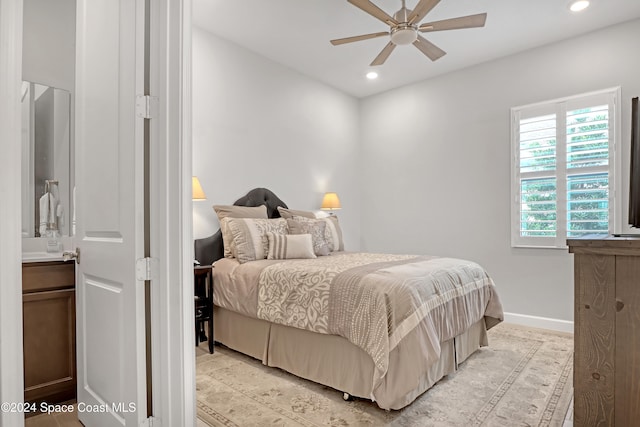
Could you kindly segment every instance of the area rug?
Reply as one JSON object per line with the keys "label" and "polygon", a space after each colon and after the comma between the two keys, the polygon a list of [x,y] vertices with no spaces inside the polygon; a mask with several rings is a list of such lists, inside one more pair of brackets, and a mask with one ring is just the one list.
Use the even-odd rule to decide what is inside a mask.
{"label": "area rug", "polygon": [[197,411],[199,420],[211,426],[463,426],[562,426],[572,395],[572,369],[573,335],[529,328],[502,323],[489,331],[489,346],[479,350],[460,366],[459,370],[444,378],[410,405],[400,411],[385,411],[369,400],[361,399],[345,402],[338,391],[297,377],[279,369],[263,366],[261,362],[218,345],[214,354],[199,354],[196,361]]}

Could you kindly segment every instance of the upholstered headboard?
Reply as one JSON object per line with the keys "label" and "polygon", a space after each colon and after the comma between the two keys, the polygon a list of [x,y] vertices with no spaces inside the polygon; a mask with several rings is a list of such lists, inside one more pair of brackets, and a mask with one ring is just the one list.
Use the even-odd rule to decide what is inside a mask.
{"label": "upholstered headboard", "polygon": [[[276,207],[280,206],[286,208],[289,207],[271,191],[265,188],[257,188],[250,191],[244,196],[232,204],[239,206],[246,206],[253,207],[261,205],[265,205],[267,209],[268,218],[276,218],[281,217]],[[199,261],[202,265],[209,265],[223,257],[223,245],[222,234],[219,229],[214,235],[204,238],[194,240],[194,249],[195,259]]]}

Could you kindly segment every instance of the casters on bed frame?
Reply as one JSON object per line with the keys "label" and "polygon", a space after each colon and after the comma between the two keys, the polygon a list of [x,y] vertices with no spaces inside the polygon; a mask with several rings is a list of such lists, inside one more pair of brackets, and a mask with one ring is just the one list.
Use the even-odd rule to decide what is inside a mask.
{"label": "casters on bed frame", "polygon": [[353,399],[353,398],[349,393],[345,392],[343,394],[343,400],[346,401],[352,401]]}

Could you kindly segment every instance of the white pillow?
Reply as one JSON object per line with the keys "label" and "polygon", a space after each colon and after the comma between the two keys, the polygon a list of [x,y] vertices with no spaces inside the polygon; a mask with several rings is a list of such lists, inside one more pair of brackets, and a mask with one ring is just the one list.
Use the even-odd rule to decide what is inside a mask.
{"label": "white pillow", "polygon": [[305,259],[316,258],[313,248],[312,238],[311,234],[307,234],[285,235],[268,232],[267,235],[269,243],[269,246],[267,259]]}

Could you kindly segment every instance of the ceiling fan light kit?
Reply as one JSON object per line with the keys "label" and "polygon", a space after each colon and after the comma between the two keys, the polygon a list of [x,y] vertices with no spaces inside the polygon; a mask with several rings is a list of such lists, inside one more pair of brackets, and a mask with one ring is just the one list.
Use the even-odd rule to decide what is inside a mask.
{"label": "ceiling fan light kit", "polygon": [[486,13],[442,20],[427,23],[420,25],[418,24],[441,0],[420,0],[413,10],[406,9],[405,0],[402,0],[402,7],[392,17],[374,4],[369,0],[347,0],[352,4],[391,27],[388,32],[381,32],[331,40],[332,45],[338,45],[386,36],[391,39],[370,65],[375,66],[382,65],[389,56],[396,46],[412,44],[433,61],[437,60],[447,53],[420,35],[419,32],[428,32],[483,27],[486,21]]}
{"label": "ceiling fan light kit", "polygon": [[411,44],[416,41],[418,36],[417,31],[417,27],[403,24],[401,24],[392,28],[390,33],[391,41],[396,45],[406,45]]}

